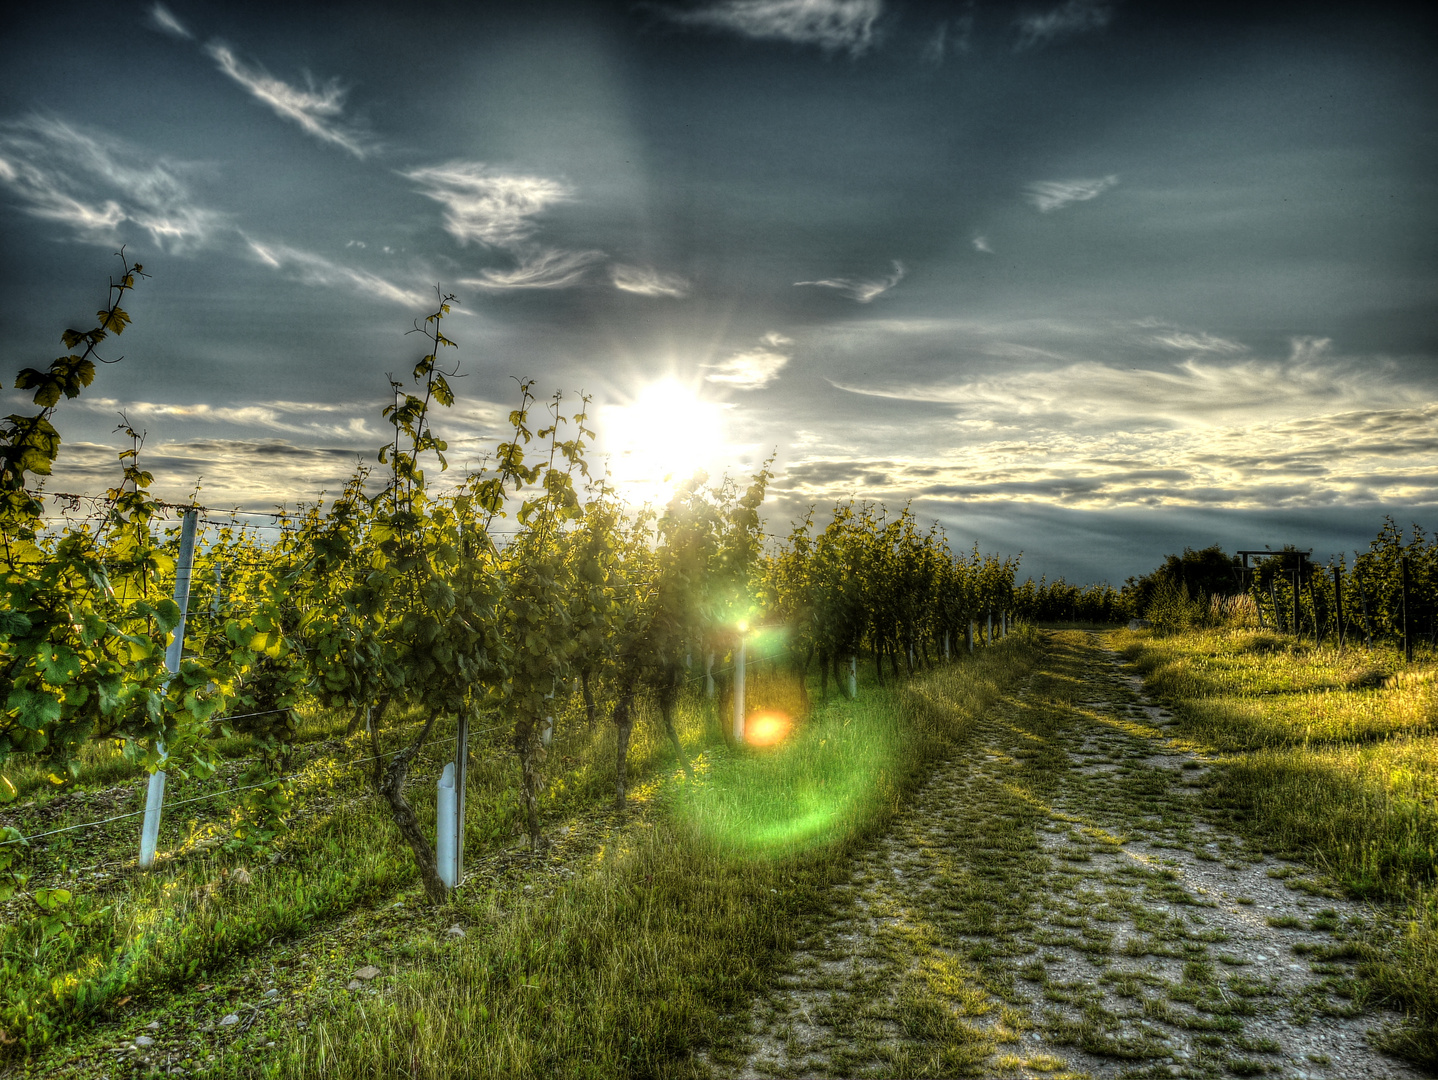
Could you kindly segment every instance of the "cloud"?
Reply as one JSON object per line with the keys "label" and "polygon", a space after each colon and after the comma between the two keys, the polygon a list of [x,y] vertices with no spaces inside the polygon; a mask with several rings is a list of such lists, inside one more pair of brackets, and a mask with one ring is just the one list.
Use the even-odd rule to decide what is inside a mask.
{"label": "cloud", "polygon": [[875,24],[883,12],[883,0],[724,0],[688,9],[661,7],[654,9],[678,24],[731,32],[759,40],[771,40],[816,46],[827,52],[847,51],[853,56],[861,55],[876,43]]}
{"label": "cloud", "polygon": [[871,386],[831,379],[838,388],[875,397],[953,405],[962,420],[1017,430],[1035,423],[1098,430],[1124,427],[1200,430],[1217,425],[1296,420],[1302,416],[1342,409],[1407,406],[1409,397],[1391,382],[1392,365],[1382,360],[1334,357],[1325,339],[1294,338],[1287,358],[1219,358],[1212,353],[1191,355],[1180,363],[1157,368],[1134,368],[1086,359],[1035,369],[1030,366],[990,371],[963,381],[930,380],[903,382],[886,373],[883,383]]}
{"label": "cloud", "polygon": [[993,250],[987,238],[983,236],[975,236],[972,242],[974,249],[980,252],[992,254]]}
{"label": "cloud", "polygon": [[1055,426],[1027,426],[1022,430],[972,435],[962,429],[930,433],[910,417],[903,418],[906,455],[894,456],[894,430],[850,433],[844,447],[818,447],[791,460],[778,488],[800,505],[843,498],[856,491],[887,499],[961,499],[970,504],[1019,502],[1091,510],[1125,507],[1193,507],[1198,509],[1265,510],[1371,505],[1438,505],[1437,403],[1317,412],[1277,422],[1254,417],[1197,431],[1182,429],[1136,430],[1118,420],[1106,430],[1086,432]]}
{"label": "cloud", "polygon": [[303,284],[331,287],[343,287],[369,297],[403,305],[411,308],[434,304],[433,294],[402,287],[369,272],[339,265],[319,255],[282,244],[263,243],[246,236],[244,240],[251,254],[264,264],[278,270],[286,271]]}
{"label": "cloud", "polygon": [[898,284],[907,273],[901,262],[894,260],[893,265],[893,272],[885,278],[873,280],[864,280],[841,278],[794,282],[795,286],[811,286],[835,289],[849,296],[860,303],[868,303],[878,296],[888,291]]}
{"label": "cloud", "polygon": [[967,14],[959,18],[939,21],[920,52],[920,57],[923,62],[936,66],[942,65],[948,56],[966,54],[971,50],[974,19],[973,14]]}
{"label": "cloud", "polygon": [[156,2],[150,9],[150,23],[153,28],[170,35],[185,39],[193,39],[193,35],[164,4]]}
{"label": "cloud", "polygon": [[1097,179],[1076,179],[1060,181],[1042,181],[1029,184],[1026,189],[1030,201],[1042,212],[1047,213],[1073,203],[1092,200],[1116,185],[1119,181],[1116,174]]}
{"label": "cloud", "polygon": [[64,224],[81,241],[108,245],[122,242],[126,221],[146,232],[155,245],[177,253],[206,246],[224,223],[224,216],[195,203],[181,175],[191,167],[160,158],[112,137],[90,134],[54,118],[36,116],[0,125],[0,178],[31,216]]}
{"label": "cloud", "polygon": [[615,264],[610,267],[610,276],[614,286],[622,291],[650,297],[664,297],[681,298],[689,294],[691,284],[680,275],[663,273],[651,268]]}
{"label": "cloud", "polygon": [[537,289],[560,288],[575,284],[593,264],[606,258],[603,251],[566,251],[546,249],[525,254],[514,269],[505,271],[484,269],[477,278],[461,279],[461,284],[490,289]]}
{"label": "cloud", "polygon": [[1103,28],[1112,20],[1113,8],[1111,4],[1090,2],[1090,0],[1068,0],[1064,4],[1044,12],[1028,14],[1017,19],[1019,38],[1015,49],[1023,50],[1044,45],[1056,39]]}
{"label": "cloud", "polygon": [[1174,330],[1155,335],[1150,339],[1153,343],[1172,350],[1193,353],[1235,354],[1247,351],[1247,347],[1240,343],[1206,333],[1193,333]]}
{"label": "cloud", "polygon": [[762,389],[774,381],[790,359],[789,355],[781,350],[793,344],[792,339],[772,331],[763,337],[759,346],[739,352],[716,364],[706,366],[712,369],[706,377],[707,381],[733,386],[737,389],[750,390]]}
{"label": "cloud", "polygon": [[307,74],[307,89],[298,88],[270,75],[261,68],[248,66],[238,59],[229,47],[214,41],[205,47],[221,70],[281,117],[293,121],[309,134],[322,141],[337,146],[362,159],[372,150],[369,135],[342,120],[347,92],[335,78],[318,87]]}
{"label": "cloud", "polygon": [[500,172],[481,162],[453,161],[443,165],[414,169],[400,174],[418,185],[421,192],[445,207],[444,218],[446,229],[463,245],[472,240],[494,247],[510,247],[528,238],[536,228],[532,218],[556,203],[572,201],[572,189],[563,182],[545,177]]}
{"label": "cloud", "polygon": [[278,401],[250,404],[217,405],[205,403],[186,404],[139,401],[123,401],[113,398],[83,398],[77,407],[92,412],[113,414],[122,410],[130,420],[139,423],[162,420],[264,428],[288,433],[337,438],[354,438],[367,447],[375,437],[362,414],[374,411],[368,404]]}

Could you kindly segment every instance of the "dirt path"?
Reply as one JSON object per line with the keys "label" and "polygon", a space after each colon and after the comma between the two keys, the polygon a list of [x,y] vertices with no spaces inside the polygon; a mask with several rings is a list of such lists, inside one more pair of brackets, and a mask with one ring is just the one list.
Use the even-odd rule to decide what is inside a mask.
{"label": "dirt path", "polygon": [[1351,934],[1366,917],[1363,908],[1329,894],[1305,867],[1267,857],[1249,842],[1208,823],[1195,796],[1206,767],[1167,738],[1165,712],[1147,702],[1095,634],[1056,634],[1053,651],[1025,687],[981,722],[965,753],[937,770],[911,808],[863,861],[839,899],[836,919],[809,932],[789,971],[753,1013],[745,1076],[1171,1076],[1414,1077],[1422,1074],[1369,1048],[1364,1033],[1395,1018],[1355,1005]]}

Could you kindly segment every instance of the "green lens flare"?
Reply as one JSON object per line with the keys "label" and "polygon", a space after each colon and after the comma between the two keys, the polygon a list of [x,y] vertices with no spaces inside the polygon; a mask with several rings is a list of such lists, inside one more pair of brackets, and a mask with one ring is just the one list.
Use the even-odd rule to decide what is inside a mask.
{"label": "green lens flare", "polygon": [[798,726],[790,739],[780,746],[742,753],[716,763],[696,785],[681,812],[695,830],[722,845],[752,854],[779,856],[819,846],[847,833],[855,818],[864,816],[882,797],[894,755],[896,730],[892,717],[854,708],[844,719],[812,720]]}

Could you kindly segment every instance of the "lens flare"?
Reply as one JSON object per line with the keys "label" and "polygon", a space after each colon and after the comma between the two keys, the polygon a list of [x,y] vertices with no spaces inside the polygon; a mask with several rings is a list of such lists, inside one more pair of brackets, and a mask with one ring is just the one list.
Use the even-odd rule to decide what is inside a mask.
{"label": "lens flare", "polygon": [[746,719],[744,732],[745,742],[750,745],[763,747],[774,746],[786,739],[793,727],[793,720],[784,713],[776,711],[764,711],[753,714]]}

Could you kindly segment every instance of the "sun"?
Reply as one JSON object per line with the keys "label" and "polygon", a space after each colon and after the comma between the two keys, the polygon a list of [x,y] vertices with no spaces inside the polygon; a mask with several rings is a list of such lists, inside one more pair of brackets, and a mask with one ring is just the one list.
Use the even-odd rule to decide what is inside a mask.
{"label": "sun", "polygon": [[608,406],[601,413],[601,437],[608,452],[614,483],[636,502],[658,502],[668,498],[676,485],[714,462],[723,447],[722,406],[701,399],[692,389],[670,378],[644,387],[629,404]]}

